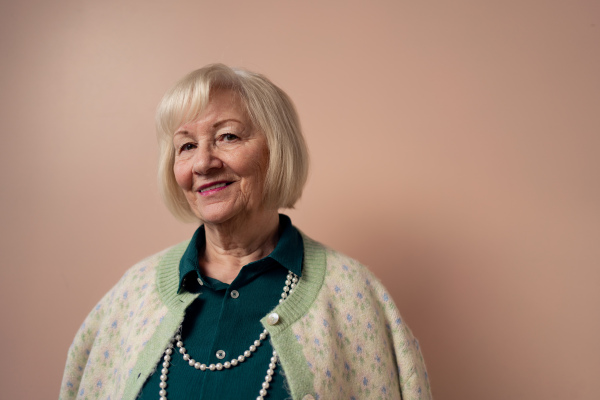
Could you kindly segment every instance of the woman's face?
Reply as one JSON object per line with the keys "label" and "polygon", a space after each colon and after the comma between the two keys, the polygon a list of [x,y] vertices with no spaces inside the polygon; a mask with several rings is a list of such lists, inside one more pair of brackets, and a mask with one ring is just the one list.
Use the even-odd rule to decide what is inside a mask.
{"label": "woman's face", "polygon": [[208,105],[196,121],[180,126],[174,134],[173,141],[175,150],[174,173],[177,182],[183,191],[194,213],[207,224],[218,224],[237,219],[246,219],[264,211],[263,202],[263,188],[268,165],[269,154],[266,139],[263,134],[254,128],[242,102],[238,95],[228,90],[212,92]]}

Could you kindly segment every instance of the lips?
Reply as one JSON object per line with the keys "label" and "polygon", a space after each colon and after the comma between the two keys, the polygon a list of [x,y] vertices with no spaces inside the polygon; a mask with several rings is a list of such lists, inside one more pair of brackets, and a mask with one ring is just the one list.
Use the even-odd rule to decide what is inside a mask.
{"label": "lips", "polygon": [[234,182],[223,181],[219,181],[221,182],[213,182],[202,186],[197,190],[201,193],[199,194],[204,194],[204,195],[215,192],[223,189],[229,185]]}

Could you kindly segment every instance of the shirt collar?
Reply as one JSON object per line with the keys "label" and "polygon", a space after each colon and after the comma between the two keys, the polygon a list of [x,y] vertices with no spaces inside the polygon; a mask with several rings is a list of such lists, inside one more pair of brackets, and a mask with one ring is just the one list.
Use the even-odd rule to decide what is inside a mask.
{"label": "shirt collar", "polygon": [[[268,256],[251,264],[257,263],[268,258],[272,259],[281,266],[291,271],[296,275],[301,276],[304,250],[303,241],[299,232],[292,224],[290,218],[283,214],[279,214],[279,239],[275,248]],[[186,279],[207,279],[201,275],[199,268],[199,255],[204,251],[205,245],[205,234],[204,225],[201,225],[194,233],[190,242],[180,261],[179,268],[179,287],[178,292],[181,292]]]}

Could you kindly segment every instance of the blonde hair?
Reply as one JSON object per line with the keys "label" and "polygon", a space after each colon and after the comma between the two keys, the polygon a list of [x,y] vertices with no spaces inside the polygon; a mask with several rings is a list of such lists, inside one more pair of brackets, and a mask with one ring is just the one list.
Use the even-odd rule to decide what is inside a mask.
{"label": "blonde hair", "polygon": [[209,101],[211,90],[231,90],[239,95],[254,125],[266,138],[269,151],[269,164],[263,192],[265,204],[279,208],[292,208],[301,195],[307,179],[309,161],[307,148],[300,127],[299,119],[292,102],[288,95],[264,76],[247,70],[232,68],[222,64],[211,64],[190,73],[178,82],[164,95],[157,108],[156,125],[159,147],[159,162],[158,177],[160,193],[167,207],[176,218],[185,221],[198,221],[176,181],[173,170],[175,151],[173,144],[173,134],[181,125],[194,121],[202,112]]}

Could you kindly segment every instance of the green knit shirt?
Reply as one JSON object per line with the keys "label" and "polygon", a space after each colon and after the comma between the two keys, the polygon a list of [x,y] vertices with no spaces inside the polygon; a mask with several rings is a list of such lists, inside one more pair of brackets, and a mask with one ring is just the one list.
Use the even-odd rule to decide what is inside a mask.
{"label": "green knit shirt", "polygon": [[[182,340],[189,356],[206,365],[226,362],[241,356],[258,337],[264,329],[259,320],[277,305],[284,287],[288,270],[300,276],[304,250],[302,237],[286,215],[280,215],[279,238],[276,247],[269,256],[244,266],[231,285],[202,275],[199,269],[199,255],[203,254],[205,247],[205,231],[203,225],[195,232],[179,264],[179,293],[186,291],[199,295],[188,308],[182,326]],[[199,371],[189,365],[177,351],[173,353],[168,376],[167,398],[172,399],[255,399],[264,381],[273,350],[270,340],[264,340],[255,353],[237,366],[219,371]],[[267,391],[269,399],[284,399],[290,397],[284,386],[285,379],[278,367]],[[158,398],[161,364],[155,373],[149,377],[142,389],[139,400],[154,400]],[[219,359],[216,353],[220,350],[225,351],[225,357]]]}

